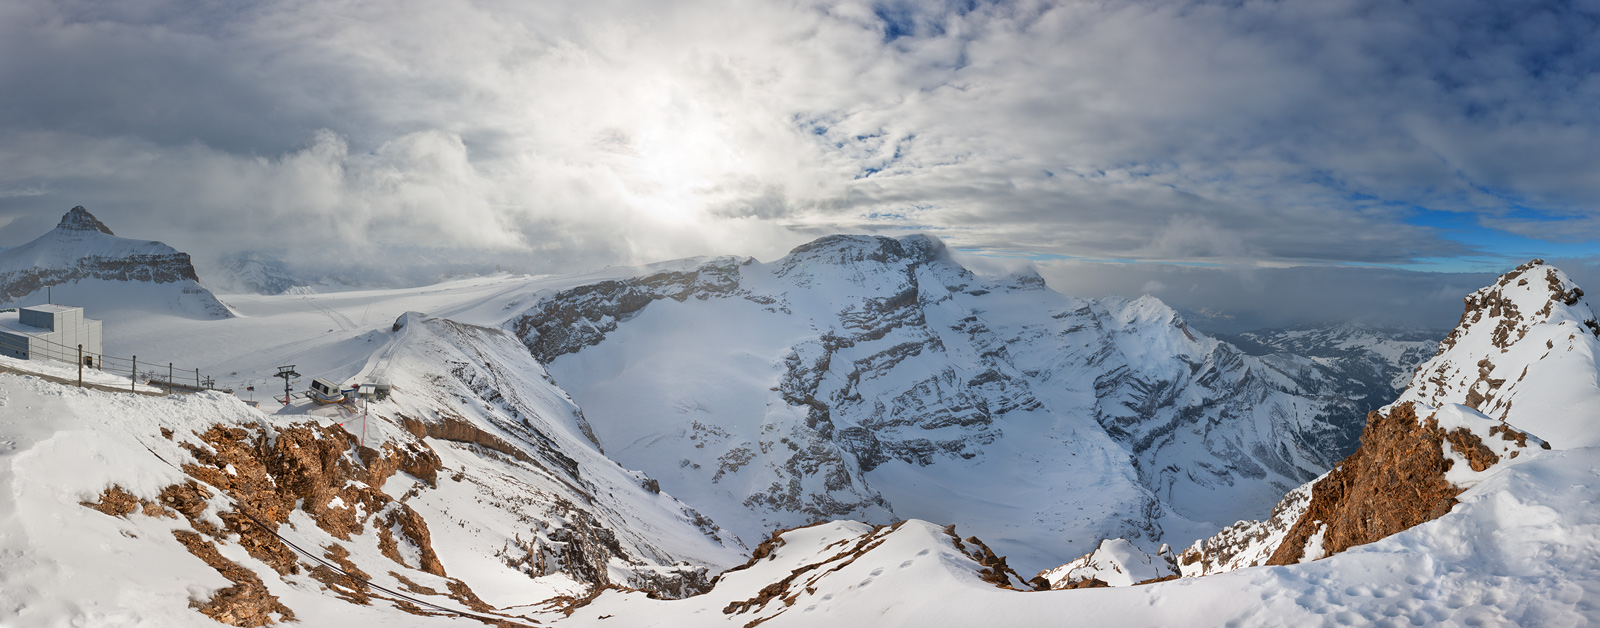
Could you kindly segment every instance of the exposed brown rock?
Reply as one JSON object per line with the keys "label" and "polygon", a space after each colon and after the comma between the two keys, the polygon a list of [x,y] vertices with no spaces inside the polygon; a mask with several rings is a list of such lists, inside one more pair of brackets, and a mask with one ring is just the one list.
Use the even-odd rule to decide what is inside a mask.
{"label": "exposed brown rock", "polygon": [[222,556],[213,543],[195,532],[187,530],[173,530],[174,537],[195,555],[235,585],[213,592],[209,601],[191,600],[190,606],[219,622],[233,626],[254,627],[271,625],[279,621],[295,621],[294,613],[269,591],[266,586],[255,573]]}
{"label": "exposed brown rock", "polygon": [[399,564],[407,566],[400,556],[393,533],[397,533],[419,550],[421,565],[414,566],[424,572],[439,576],[445,576],[445,571],[431,546],[431,536],[425,520],[407,505],[403,503],[396,503],[392,509],[388,511],[380,525],[380,550],[387,556]]}
{"label": "exposed brown rock", "polygon": [[104,489],[98,500],[94,502],[79,502],[84,506],[114,517],[124,517],[136,511],[151,517],[173,518],[177,516],[158,503],[136,497],[118,485],[113,485]]}
{"label": "exposed brown rock", "polygon": [[1089,588],[1107,588],[1111,586],[1106,582],[1097,578],[1090,578],[1088,579],[1064,584],[1058,590],[1084,589]]}
{"label": "exposed brown rock", "polygon": [[478,597],[467,584],[457,579],[452,578],[447,583],[450,597],[462,603],[472,610],[479,612],[492,612],[498,610]]}
{"label": "exposed brown rock", "polygon": [[536,462],[524,452],[506,442],[498,436],[485,431],[458,417],[444,416],[435,421],[427,422],[401,416],[402,424],[411,433],[419,439],[425,436],[443,440],[473,444],[501,453],[523,462]]}
{"label": "exposed brown rock", "polygon": [[[1013,582],[1025,583],[1034,590],[1042,590],[1030,581],[1026,581],[1007,565],[1005,557],[996,555],[988,546],[975,536],[968,537],[964,543],[955,533],[955,526],[952,524],[945,527],[944,532],[951,537],[955,546],[983,566],[977,573],[981,579],[1000,588],[1016,590]],[[966,544],[974,545],[974,549],[967,549]]]}
{"label": "exposed brown rock", "polygon": [[1150,584],[1169,581],[1179,579],[1181,575],[1174,574],[1150,579],[1134,583],[1135,586]]}
{"label": "exposed brown rock", "polygon": [[309,571],[312,577],[325,585],[326,589],[348,602],[364,605],[370,604],[372,597],[370,587],[365,581],[371,578],[349,559],[349,551],[340,545],[335,544],[326,546],[323,557],[339,565],[343,573],[319,564],[311,567]]}
{"label": "exposed brown rock", "polygon": [[402,574],[394,571],[389,571],[388,574],[399,582],[403,590],[412,593],[435,596],[442,595],[442,593],[434,589],[419,584],[411,580]]}
{"label": "exposed brown rock", "polygon": [[[1313,487],[1310,505],[1266,563],[1270,565],[1294,564],[1303,558],[1308,540],[1321,529],[1323,557],[1362,544],[1373,542],[1448,513],[1462,490],[1444,479],[1454,462],[1444,456],[1443,446],[1447,446],[1467,460],[1474,471],[1483,471],[1500,460],[1474,433],[1462,428],[1447,432],[1432,418],[1420,422],[1411,403],[1397,404],[1387,416],[1376,411],[1369,414],[1360,447]],[[1505,439],[1526,444],[1526,435],[1510,436],[1514,429],[1504,425],[1491,428],[1491,433],[1503,433]]]}

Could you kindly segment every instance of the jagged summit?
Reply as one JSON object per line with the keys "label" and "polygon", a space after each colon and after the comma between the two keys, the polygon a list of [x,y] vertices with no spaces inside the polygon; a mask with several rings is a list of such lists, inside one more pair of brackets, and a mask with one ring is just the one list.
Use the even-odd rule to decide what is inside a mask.
{"label": "jagged summit", "polygon": [[1574,421],[1573,416],[1593,416],[1594,407],[1600,407],[1600,387],[1596,384],[1597,358],[1600,353],[1600,323],[1583,293],[1561,270],[1535,259],[1501,276],[1496,282],[1467,296],[1460,324],[1441,342],[1438,353],[1420,367],[1399,402],[1418,402],[1437,407],[1456,402],[1543,437],[1559,448],[1600,444],[1600,423]]}
{"label": "jagged summit", "polygon": [[1573,283],[1561,270],[1547,264],[1541,259],[1534,259],[1499,277],[1494,284],[1478,290],[1464,299],[1465,309],[1458,325],[1440,346],[1440,354],[1445,353],[1467,336],[1478,335],[1487,327],[1491,346],[1506,351],[1510,345],[1523,337],[1534,324],[1568,321],[1588,326],[1595,333],[1600,334],[1600,325],[1596,325],[1594,312],[1583,299],[1584,291]]}
{"label": "jagged summit", "polygon": [[89,212],[82,206],[77,206],[65,213],[55,229],[63,231],[97,231],[109,235],[115,235],[108,227]]}

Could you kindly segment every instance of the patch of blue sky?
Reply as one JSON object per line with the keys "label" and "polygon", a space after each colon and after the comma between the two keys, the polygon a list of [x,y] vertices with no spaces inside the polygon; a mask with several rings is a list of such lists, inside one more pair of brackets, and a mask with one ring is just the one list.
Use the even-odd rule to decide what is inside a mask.
{"label": "patch of blue sky", "polygon": [[[1477,213],[1443,211],[1414,207],[1407,223],[1436,229],[1441,237],[1460,243],[1481,253],[1474,255],[1420,258],[1411,263],[1392,266],[1409,270],[1456,272],[1499,272],[1533,258],[1582,258],[1600,256],[1600,240],[1561,241],[1533,238],[1484,225]],[[1558,232],[1562,223],[1578,219],[1576,217],[1556,215],[1525,207],[1515,207],[1497,218],[1526,223],[1545,223]],[[1556,238],[1562,234],[1552,233]]]}

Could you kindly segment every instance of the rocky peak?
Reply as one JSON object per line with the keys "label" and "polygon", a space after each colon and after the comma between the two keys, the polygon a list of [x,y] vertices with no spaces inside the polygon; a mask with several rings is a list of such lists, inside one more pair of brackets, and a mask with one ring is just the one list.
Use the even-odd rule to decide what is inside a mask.
{"label": "rocky peak", "polygon": [[90,213],[82,206],[76,206],[67,212],[57,226],[56,230],[69,231],[96,231],[110,235],[115,235],[107,226]]}
{"label": "rocky peak", "polygon": [[1501,276],[1496,282],[1467,296],[1461,321],[1440,344],[1437,354],[1419,368],[1399,401],[1418,401],[1435,407],[1458,402],[1493,417],[1539,433],[1559,446],[1571,446],[1598,434],[1579,434],[1574,426],[1546,424],[1547,415],[1536,408],[1547,400],[1579,394],[1600,394],[1594,384],[1595,356],[1600,350],[1600,323],[1581,290],[1561,270],[1535,259]]}
{"label": "rocky peak", "polygon": [[1591,330],[1600,333],[1600,326],[1596,326],[1594,313],[1583,299],[1584,292],[1569,279],[1565,273],[1539,259],[1534,259],[1499,277],[1496,282],[1469,295],[1464,300],[1464,312],[1457,326],[1440,345],[1440,355],[1456,346],[1463,338],[1487,329],[1490,344],[1503,352],[1526,335],[1531,326],[1539,323],[1569,320],[1589,326]]}
{"label": "rocky peak", "polygon": [[946,248],[942,241],[935,237],[922,234],[917,234],[894,239],[882,236],[839,235],[827,236],[796,247],[780,263],[784,271],[803,263],[834,265],[848,265],[866,261],[882,263],[924,263],[936,260],[946,255]]}

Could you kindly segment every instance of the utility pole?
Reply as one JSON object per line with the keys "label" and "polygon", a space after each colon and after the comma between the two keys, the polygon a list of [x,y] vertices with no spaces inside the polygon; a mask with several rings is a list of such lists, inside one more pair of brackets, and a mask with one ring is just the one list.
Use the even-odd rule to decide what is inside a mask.
{"label": "utility pole", "polygon": [[134,391],[136,386],[137,374],[137,357],[135,354],[132,358],[132,365],[130,373],[130,391]]}
{"label": "utility pole", "polygon": [[77,344],[78,354],[78,387],[83,388],[83,344]]}
{"label": "utility pole", "polygon": [[278,372],[274,375],[285,380],[285,394],[284,405],[286,406],[290,403],[291,389],[290,379],[301,375],[294,371],[294,365],[278,366]]}

